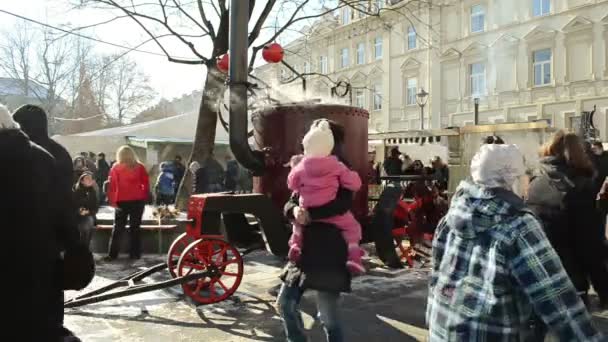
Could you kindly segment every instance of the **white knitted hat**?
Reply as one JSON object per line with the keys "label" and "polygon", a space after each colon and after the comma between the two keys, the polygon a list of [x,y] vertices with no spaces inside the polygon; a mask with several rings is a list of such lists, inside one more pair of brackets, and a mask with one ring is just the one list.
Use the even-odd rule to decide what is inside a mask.
{"label": "white knitted hat", "polygon": [[328,120],[321,120],[315,123],[303,138],[304,154],[311,157],[326,157],[330,155],[334,147],[334,137],[329,124]]}
{"label": "white knitted hat", "polygon": [[0,129],[19,129],[20,127],[18,123],[14,121],[10,112],[7,107],[1,104],[0,105]]}
{"label": "white knitted hat", "polygon": [[189,169],[192,173],[196,173],[201,166],[200,165],[197,161],[194,161],[190,164]]}
{"label": "white knitted hat", "polygon": [[487,187],[499,187],[511,190],[516,180],[525,174],[524,157],[516,145],[496,144],[484,144],[480,149],[471,162],[471,175],[474,182]]}

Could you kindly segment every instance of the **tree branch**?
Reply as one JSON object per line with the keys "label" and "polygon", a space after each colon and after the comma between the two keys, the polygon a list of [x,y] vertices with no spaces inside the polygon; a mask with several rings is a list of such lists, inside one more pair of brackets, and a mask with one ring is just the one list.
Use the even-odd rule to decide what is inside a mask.
{"label": "tree branch", "polygon": [[[206,64],[209,60],[200,54],[194,47],[192,43],[188,41],[181,35],[172,29],[168,24],[168,23],[158,19],[141,13],[130,11],[113,0],[93,0],[110,5],[122,11],[138,24],[149,36],[153,38],[155,42],[171,62],[186,64]],[[195,60],[191,61],[173,58],[155,36],[138,18],[139,17],[156,22],[165,27],[170,33],[181,41],[190,48],[190,50],[201,60]]]}
{"label": "tree branch", "polygon": [[179,10],[182,13],[194,23],[204,32],[208,34],[209,34],[209,32],[207,28],[206,28],[202,25],[196,20],[186,11],[183,8],[183,7],[178,4],[176,0],[172,0],[173,2]]}
{"label": "tree branch", "polygon": [[[249,70],[253,70],[253,65],[258,52],[262,48],[273,41],[283,32],[290,26],[297,21],[305,19],[294,19],[300,11],[310,0],[305,0],[298,6],[290,18],[284,26],[280,29],[268,40],[264,43],[258,46],[252,48],[252,55],[249,66]],[[319,14],[311,17],[318,17],[324,15],[333,11],[334,10],[327,11],[323,14]],[[301,17],[304,18],[306,17]]]}
{"label": "tree branch", "polygon": [[216,34],[213,26],[209,20],[207,19],[203,6],[202,0],[197,0],[197,3],[200,15],[202,20],[204,24],[207,28],[207,32],[208,32],[212,40],[216,40]]}
{"label": "tree branch", "polygon": [[220,9],[221,14],[222,13],[227,11],[226,2],[225,0],[218,0],[218,4]]}
{"label": "tree branch", "polygon": [[258,38],[261,31],[262,27],[270,14],[277,0],[267,0],[266,4],[256,23],[253,28],[251,33],[250,33],[248,41],[250,46]]}

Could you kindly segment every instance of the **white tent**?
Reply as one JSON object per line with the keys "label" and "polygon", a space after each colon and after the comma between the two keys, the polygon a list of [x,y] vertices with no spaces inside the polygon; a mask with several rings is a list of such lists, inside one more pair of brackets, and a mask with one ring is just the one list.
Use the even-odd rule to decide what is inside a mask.
{"label": "white tent", "polygon": [[[194,112],[147,122],[112,128],[64,136],[59,135],[52,137],[57,141],[66,147],[72,156],[84,151],[92,151],[96,153],[102,152],[111,157],[119,147],[134,141],[145,144],[138,147],[145,147],[146,142],[156,142],[163,141],[167,143],[186,144],[192,144],[195,134],[198,116],[198,112]],[[228,134],[218,119],[216,134],[215,145],[228,145],[229,141]]]}

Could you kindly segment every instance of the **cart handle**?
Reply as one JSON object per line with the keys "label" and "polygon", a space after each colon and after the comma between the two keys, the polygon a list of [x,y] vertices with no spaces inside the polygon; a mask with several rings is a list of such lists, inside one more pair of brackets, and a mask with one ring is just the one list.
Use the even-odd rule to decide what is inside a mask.
{"label": "cart handle", "polygon": [[195,225],[196,219],[192,218],[190,219],[176,219],[177,222],[182,223],[188,224]]}

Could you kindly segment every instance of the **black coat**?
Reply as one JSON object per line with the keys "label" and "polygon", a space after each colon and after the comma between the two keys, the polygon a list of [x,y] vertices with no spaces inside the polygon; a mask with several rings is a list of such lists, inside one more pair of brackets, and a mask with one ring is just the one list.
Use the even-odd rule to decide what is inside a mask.
{"label": "black coat", "polygon": [[[193,181],[193,194],[202,194],[211,192],[211,190],[217,191],[217,187],[223,188],[224,182],[225,172],[221,165],[218,161],[211,157],[205,162],[205,165],[200,167],[194,174]],[[213,185],[215,188],[213,189],[209,188]]]}
{"label": "black coat", "polygon": [[[54,188],[55,180],[55,162],[51,155],[40,147],[32,143],[24,133],[18,130],[0,130],[0,179],[4,180],[1,187],[0,206],[0,215],[3,245],[2,249],[3,271],[7,277],[3,289],[4,293],[3,306],[10,312],[3,320],[4,328],[0,334],[0,340],[39,341],[57,341],[58,332],[53,320],[49,320],[47,314],[53,311],[55,297],[49,297],[49,290],[53,285],[58,247],[52,224],[57,218],[57,204],[61,202]],[[11,332],[18,332],[19,338],[4,338]]]}
{"label": "black coat", "polygon": [[[13,118],[21,125],[21,129],[29,136],[30,140],[44,148],[55,159],[55,164],[38,169],[48,177],[52,177],[52,190],[55,207],[54,217],[51,222],[57,249],[55,250],[56,263],[53,286],[47,288],[48,297],[54,301],[47,312],[40,312],[48,317],[48,321],[59,329],[62,327],[64,314],[63,307],[63,288],[70,288],[76,289],[90,281],[94,273],[94,262],[93,257],[86,246],[81,243],[72,199],[73,171],[72,161],[69,154],[65,148],[48,137],[47,115],[42,108],[32,105],[26,105],[21,107],[14,113]],[[63,259],[60,252],[65,251]]]}
{"label": "black coat", "polygon": [[103,184],[108,178],[110,170],[110,166],[109,165],[105,159],[104,159],[96,161],[96,165],[97,171],[95,175],[95,179],[100,188],[101,188]]}
{"label": "black coat", "polygon": [[527,203],[530,208],[539,218],[543,225],[544,230],[551,243],[560,257],[564,266],[575,286],[580,291],[586,291],[588,287],[587,279],[591,277],[594,287],[602,297],[608,295],[608,273],[602,263],[602,246],[600,242],[604,240],[600,235],[598,228],[601,224],[601,220],[595,209],[595,187],[591,176],[580,175],[566,165],[563,159],[552,157],[541,158],[540,170],[532,179],[529,186]]}
{"label": "black coat", "polygon": [[397,157],[390,157],[385,159],[384,165],[384,169],[387,175],[390,176],[397,176],[403,174],[403,170],[402,169],[403,165],[403,161],[401,160]]}
{"label": "black coat", "polygon": [[73,195],[74,213],[76,213],[78,218],[81,217],[79,213],[81,208],[88,210],[91,216],[95,217],[98,211],[99,207],[98,195],[94,187],[85,187],[78,184],[74,187]]}
{"label": "black coat", "polygon": [[193,194],[203,194],[208,192],[208,186],[207,175],[204,168],[201,167],[195,172],[192,178],[193,186]]}
{"label": "black coat", "polygon": [[176,162],[174,163],[175,167],[175,175],[176,187],[179,187],[183,178],[185,174],[185,167],[182,163]]}
{"label": "black coat", "polygon": [[[347,190],[340,189],[335,200],[322,207],[308,209],[310,215],[313,222],[304,228],[302,255],[298,264],[288,263],[281,277],[282,280],[291,285],[295,284],[305,289],[311,289],[330,292],[349,292],[351,288],[351,275],[346,267],[347,255],[347,245],[340,231],[335,227],[329,224],[313,221],[343,214],[352,208],[353,193]],[[293,208],[298,205],[298,199],[295,194],[285,206],[285,214],[287,218],[292,219]]]}
{"label": "black coat", "polygon": [[595,168],[596,172],[594,184],[596,189],[598,193],[603,183],[608,175],[608,152],[603,152],[600,156],[592,155],[591,158]]}
{"label": "black coat", "polygon": [[59,198],[60,210],[62,217],[56,222],[55,227],[60,245],[65,249],[66,246],[76,246],[79,241],[79,233],[77,229],[77,224],[73,214],[72,194],[73,178],[73,166],[71,157],[65,148],[53,140],[49,138],[48,131],[47,117],[45,112],[41,108],[31,105],[26,105],[19,108],[12,117],[21,125],[21,129],[29,136],[30,140],[42,147],[51,154],[55,160],[55,170],[45,170],[47,173],[55,175],[54,184],[56,193]]}

